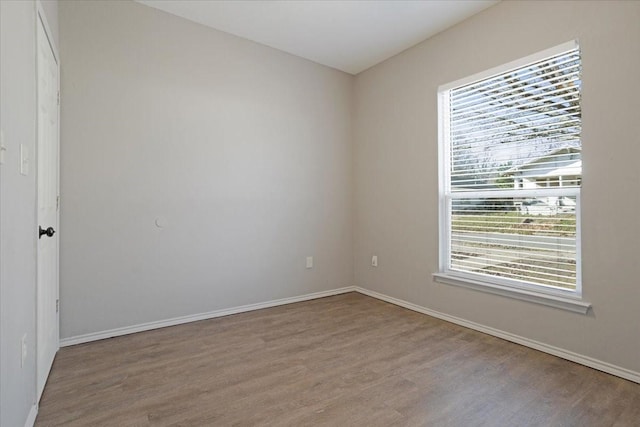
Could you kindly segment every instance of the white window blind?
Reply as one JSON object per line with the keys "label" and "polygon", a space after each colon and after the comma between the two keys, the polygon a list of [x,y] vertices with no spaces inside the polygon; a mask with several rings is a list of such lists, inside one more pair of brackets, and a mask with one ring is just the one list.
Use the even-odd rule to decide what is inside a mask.
{"label": "white window blind", "polygon": [[446,272],[503,285],[580,293],[579,224],[580,188],[582,182],[580,89],[581,85],[581,59],[577,44],[560,51],[493,74],[487,77],[441,90],[441,210],[443,217],[441,235],[441,268]]}

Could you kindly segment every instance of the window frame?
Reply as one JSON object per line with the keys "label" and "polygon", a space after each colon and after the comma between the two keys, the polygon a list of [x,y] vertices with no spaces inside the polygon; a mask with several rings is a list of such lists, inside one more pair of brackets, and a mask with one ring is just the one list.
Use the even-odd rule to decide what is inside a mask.
{"label": "window frame", "polygon": [[439,271],[433,275],[437,282],[464,287],[559,308],[579,313],[586,314],[591,304],[582,300],[581,208],[581,187],[558,188],[552,187],[540,190],[530,189],[506,189],[498,192],[490,190],[479,190],[473,192],[474,197],[507,197],[566,196],[576,197],[576,289],[572,290],[539,284],[530,284],[523,281],[493,276],[469,273],[449,268],[451,257],[451,200],[458,198],[465,199],[465,194],[450,192],[450,144],[449,91],[482,80],[570,51],[579,47],[577,39],[556,46],[446,84],[438,87],[438,153],[439,177]]}

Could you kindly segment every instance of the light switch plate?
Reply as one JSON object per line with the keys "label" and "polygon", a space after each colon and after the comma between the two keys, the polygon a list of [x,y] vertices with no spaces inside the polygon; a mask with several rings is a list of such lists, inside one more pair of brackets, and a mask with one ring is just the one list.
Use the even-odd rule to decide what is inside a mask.
{"label": "light switch plate", "polygon": [[309,269],[313,267],[313,258],[312,256],[308,256],[307,258],[306,256],[306,268]]}
{"label": "light switch plate", "polygon": [[21,144],[20,147],[20,173],[25,176],[28,175],[29,171],[29,149],[27,145]]}
{"label": "light switch plate", "polygon": [[21,368],[23,368],[24,367],[28,352],[27,341],[27,335],[26,333],[22,336],[21,341]]}
{"label": "light switch plate", "polygon": [[5,158],[6,148],[4,140],[4,132],[1,128],[0,131],[0,164],[4,164],[5,162]]}

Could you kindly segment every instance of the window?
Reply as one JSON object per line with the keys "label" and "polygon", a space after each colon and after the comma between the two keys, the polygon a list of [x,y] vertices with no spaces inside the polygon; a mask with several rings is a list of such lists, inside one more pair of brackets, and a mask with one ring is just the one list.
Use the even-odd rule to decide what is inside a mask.
{"label": "window", "polygon": [[578,300],[581,294],[580,271],[580,193],[582,166],[581,151],[581,64],[580,51],[576,42],[570,42],[478,75],[443,86],[439,91],[440,137],[440,272],[435,279],[481,288],[485,287],[528,295],[555,296]]}

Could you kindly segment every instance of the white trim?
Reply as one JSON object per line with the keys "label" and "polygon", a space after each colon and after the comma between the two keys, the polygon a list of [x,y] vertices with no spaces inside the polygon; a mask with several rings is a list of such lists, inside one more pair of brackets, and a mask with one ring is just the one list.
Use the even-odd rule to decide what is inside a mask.
{"label": "white trim", "polygon": [[481,80],[487,79],[494,76],[508,72],[513,69],[520,68],[525,66],[566,52],[578,48],[579,44],[577,40],[573,40],[544,50],[510,62],[472,75],[437,87],[439,92],[449,90],[456,87],[463,86]]}
{"label": "white trim", "polygon": [[581,297],[583,296],[582,273],[582,237],[581,239],[582,230],[581,211],[582,213],[581,202],[581,192],[576,195],[575,217],[576,219],[576,241],[575,245],[576,249],[576,287],[575,292],[577,296]]}
{"label": "white trim", "polygon": [[436,282],[463,287],[479,291],[540,304],[557,308],[582,314],[586,314],[593,304],[583,301],[572,292],[566,296],[559,293],[555,295],[549,291],[549,293],[538,292],[530,289],[521,289],[514,286],[504,285],[476,280],[470,278],[458,276],[446,273],[434,273],[433,276]]}
{"label": "white trim", "polygon": [[[494,336],[568,360],[635,382],[640,384],[640,373],[586,356],[507,332],[433,310],[371,290],[355,286],[348,286],[342,288],[265,302],[218,310],[210,312],[153,322],[67,338],[61,340],[60,345],[64,347],[108,338],[197,321],[299,302],[352,292],[357,292],[405,308]],[[37,415],[37,406],[34,405],[29,416],[29,420]],[[25,427],[34,425],[26,423]]]}
{"label": "white trim", "polygon": [[174,318],[118,328],[66,338],[60,340],[60,346],[63,347],[84,343],[145,331],[188,323],[203,320],[262,309],[331,296],[352,292],[357,289],[353,286],[349,286],[332,290],[312,293],[299,296],[286,298],[259,303],[251,304],[208,312],[184,316]]}
{"label": "white trim", "polygon": [[439,271],[445,271],[449,266],[448,255],[451,251],[450,226],[448,219],[448,213],[450,210],[450,199],[446,196],[449,192],[450,172],[450,159],[449,152],[450,148],[449,135],[449,119],[448,121],[449,101],[448,92],[438,91],[438,118],[439,122],[438,131],[439,196],[438,200],[439,224]]}
{"label": "white trim", "polygon": [[34,404],[31,408],[27,418],[24,425],[26,427],[33,427],[35,423],[37,417],[38,411],[38,405]]}
{"label": "white trim", "polygon": [[366,289],[356,286],[355,290],[360,293],[383,301],[456,324],[534,349],[610,374],[623,378],[636,383],[640,383],[640,373],[599,360],[557,347],[487,326],[426,308],[403,300],[388,296],[378,292]]}
{"label": "white trim", "polygon": [[[60,227],[59,206],[60,184],[60,63],[60,58],[58,48],[50,26],[48,22],[45,10],[40,0],[34,0],[36,21],[35,34],[36,94],[36,103],[38,99],[39,73],[40,62],[39,61],[38,50],[39,28],[42,27],[55,61],[56,69],[56,90],[58,102],[56,106],[57,116],[56,142],[57,160],[56,192],[58,198],[56,208],[56,215],[54,227],[58,234],[55,246],[57,267],[56,285],[56,298],[59,304],[59,245]],[[46,379],[40,391],[38,381],[39,381],[38,336],[37,317],[40,313],[36,313],[35,348],[35,376],[36,406],[39,402],[46,385]],[[38,267],[38,263],[40,258],[39,239],[36,232],[39,226],[39,200],[38,193],[39,189],[38,187],[35,196],[35,216],[36,222],[34,225],[34,241],[36,253],[36,262],[35,267],[37,273]],[[38,182],[39,164],[38,122],[39,112],[36,116],[36,145],[35,149],[36,157],[36,186]],[[59,309],[56,314],[56,318],[58,323],[56,330],[58,335],[57,340],[58,344],[55,353],[60,349],[60,338]],[[36,291],[35,307],[37,312],[38,304],[38,295]],[[52,363],[47,369],[47,380],[52,367]]]}
{"label": "white trim", "polygon": [[[507,189],[491,190],[471,189],[452,191],[451,172],[453,154],[452,150],[450,130],[450,95],[452,90],[494,76],[499,76],[535,63],[579,49],[577,39],[559,45],[450,83],[438,87],[438,156],[439,178],[439,232],[438,236],[439,260],[439,273],[434,274],[436,281],[538,303],[586,314],[591,304],[581,301],[576,303],[582,296],[581,252],[580,205],[581,188]],[[480,199],[493,197],[516,198],[547,197],[576,197],[576,237],[574,241],[576,261],[575,290],[566,290],[536,282],[525,273],[511,277],[502,277],[492,274],[482,274],[469,268],[464,271],[452,268],[453,263],[452,258],[453,219],[452,204],[454,200]],[[482,146],[482,142],[472,144],[478,147]]]}

